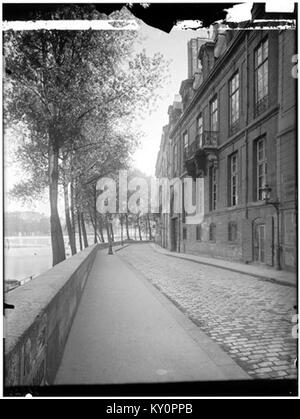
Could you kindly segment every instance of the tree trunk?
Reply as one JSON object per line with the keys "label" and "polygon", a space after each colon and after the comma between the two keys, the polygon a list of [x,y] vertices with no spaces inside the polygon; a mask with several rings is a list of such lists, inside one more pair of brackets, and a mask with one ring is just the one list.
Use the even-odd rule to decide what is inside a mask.
{"label": "tree trunk", "polygon": [[111,236],[112,242],[114,242],[114,235],[113,226],[112,222],[110,222],[110,226]]}
{"label": "tree trunk", "polygon": [[109,224],[108,220],[106,223],[106,228],[107,242],[110,243],[111,239]]}
{"label": "tree trunk", "polygon": [[145,232],[145,238],[147,241],[148,237],[148,226],[147,217],[146,215],[146,220],[144,217]]}
{"label": "tree trunk", "polygon": [[153,238],[152,236],[152,232],[150,220],[149,214],[147,214],[147,219],[149,231],[149,239],[151,242]]}
{"label": "tree trunk", "polygon": [[130,240],[129,230],[128,219],[128,214],[125,214],[125,219],[126,229],[127,239]]}
{"label": "tree trunk", "polygon": [[121,223],[121,242],[123,246],[123,220],[122,218],[120,225]]}
{"label": "tree trunk", "polygon": [[81,226],[80,213],[79,209],[77,209],[77,213],[78,227],[79,240],[80,248],[81,252],[83,250],[82,237],[81,230]]}
{"label": "tree trunk", "polygon": [[111,234],[110,223],[107,215],[106,218],[106,228],[107,238],[109,245],[111,242]]}
{"label": "tree trunk", "polygon": [[97,244],[98,242],[98,232],[97,228],[95,224],[95,221],[92,215],[90,213],[90,219],[94,232],[94,244]]}
{"label": "tree trunk", "polygon": [[90,209],[90,206],[89,209],[89,215],[90,221],[93,227],[94,233],[94,244],[97,244],[98,242],[97,223],[96,225],[95,220],[96,219],[94,219]]}
{"label": "tree trunk", "polygon": [[76,248],[76,244],[74,231],[72,225],[70,214],[69,194],[68,193],[68,183],[64,181],[64,195],[65,213],[66,223],[71,251],[72,255],[74,255],[77,253]]}
{"label": "tree trunk", "polygon": [[139,237],[140,241],[142,241],[141,228],[140,223],[140,219],[138,216],[138,229]]}
{"label": "tree trunk", "polygon": [[75,205],[74,190],[74,186],[72,181],[71,184],[71,208],[70,206],[71,214],[72,226],[74,234],[75,240],[75,244],[76,242],[76,229],[75,212]]}
{"label": "tree trunk", "polygon": [[52,247],[53,265],[54,266],[62,261],[66,258],[64,242],[63,234],[59,216],[58,211],[57,203],[58,199],[58,179],[59,175],[58,168],[58,163],[59,151],[57,147],[51,141],[49,149],[49,188],[50,210],[50,218],[51,240]]}
{"label": "tree trunk", "polygon": [[85,225],[84,217],[83,212],[79,213],[81,214],[81,223],[82,231],[84,246],[86,249],[89,246],[88,243],[86,230]]}
{"label": "tree trunk", "polygon": [[96,226],[94,226],[94,244],[97,244],[98,242],[98,235]]}
{"label": "tree trunk", "polygon": [[97,200],[97,196],[96,183],[93,187],[94,197],[94,224],[95,222],[94,231],[94,243],[97,244],[97,211],[97,205],[96,207]]}
{"label": "tree trunk", "polygon": [[100,219],[99,218],[98,229],[102,243],[106,243],[105,242],[103,231],[103,228],[102,219]]}

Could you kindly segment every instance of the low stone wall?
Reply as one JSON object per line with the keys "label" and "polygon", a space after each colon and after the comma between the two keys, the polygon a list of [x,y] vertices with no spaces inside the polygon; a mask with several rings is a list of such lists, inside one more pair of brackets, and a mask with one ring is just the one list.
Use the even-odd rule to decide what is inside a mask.
{"label": "low stone wall", "polygon": [[54,381],[61,359],[67,338],[87,279],[95,258],[97,250],[103,246],[94,245],[57,265],[45,273],[37,277],[28,283],[12,291],[6,295],[6,302],[15,305],[15,310],[6,310],[5,325],[5,386],[30,386],[51,385]]}

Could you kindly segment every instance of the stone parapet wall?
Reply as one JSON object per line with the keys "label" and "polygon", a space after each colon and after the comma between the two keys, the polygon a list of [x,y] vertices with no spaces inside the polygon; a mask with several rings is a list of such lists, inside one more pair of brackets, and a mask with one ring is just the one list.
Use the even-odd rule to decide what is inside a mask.
{"label": "stone parapet wall", "polygon": [[6,297],[6,302],[15,306],[14,310],[6,310],[5,325],[5,386],[30,386],[51,385],[54,381],[63,353],[66,341],[87,279],[95,258],[98,249],[105,246],[101,245],[93,245],[72,257],[66,260],[24,285],[10,292]]}

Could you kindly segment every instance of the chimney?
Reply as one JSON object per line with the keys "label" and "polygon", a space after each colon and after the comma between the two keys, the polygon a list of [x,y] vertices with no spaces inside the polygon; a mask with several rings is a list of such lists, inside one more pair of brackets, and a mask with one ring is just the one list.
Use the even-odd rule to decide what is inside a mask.
{"label": "chimney", "polygon": [[216,26],[215,44],[214,51],[214,56],[216,59],[220,57],[225,51],[227,46],[227,42],[226,29],[224,24],[221,23]]}
{"label": "chimney", "polygon": [[193,78],[195,73],[199,72],[201,69],[201,64],[199,60],[198,61],[198,56],[201,45],[206,41],[200,38],[195,38],[188,41],[188,78],[191,79]]}

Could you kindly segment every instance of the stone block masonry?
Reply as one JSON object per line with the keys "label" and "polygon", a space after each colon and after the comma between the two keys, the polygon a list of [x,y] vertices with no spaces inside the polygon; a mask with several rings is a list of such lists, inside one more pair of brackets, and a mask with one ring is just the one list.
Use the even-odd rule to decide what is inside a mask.
{"label": "stone block masonry", "polygon": [[5,387],[22,386],[32,386],[51,385],[55,378],[61,359],[69,332],[87,279],[95,258],[99,245],[94,245],[57,265],[29,283],[10,292],[7,296],[7,303],[15,305],[15,309],[6,312],[5,323]]}

